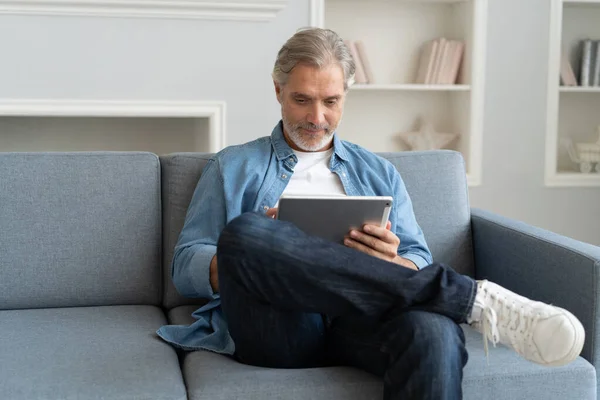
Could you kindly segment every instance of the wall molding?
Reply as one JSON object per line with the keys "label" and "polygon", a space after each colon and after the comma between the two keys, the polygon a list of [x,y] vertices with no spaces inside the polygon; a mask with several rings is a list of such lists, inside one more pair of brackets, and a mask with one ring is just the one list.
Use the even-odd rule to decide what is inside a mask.
{"label": "wall molding", "polygon": [[158,101],[136,100],[99,100],[37,99],[0,99],[0,116],[23,117],[40,117],[51,116],[74,117],[161,117],[184,118],[209,118],[209,141],[210,145],[209,152],[217,152],[226,146],[226,126],[225,122],[226,106],[225,101]]}
{"label": "wall molding", "polygon": [[197,19],[248,21],[268,21],[274,19],[277,13],[287,5],[289,0],[131,0],[0,0],[0,14],[27,15],[51,15],[107,17]]}

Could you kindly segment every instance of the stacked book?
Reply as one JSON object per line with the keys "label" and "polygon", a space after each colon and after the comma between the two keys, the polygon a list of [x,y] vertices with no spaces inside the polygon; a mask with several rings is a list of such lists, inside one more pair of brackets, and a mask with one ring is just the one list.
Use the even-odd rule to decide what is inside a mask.
{"label": "stacked book", "polygon": [[371,84],[375,83],[373,74],[371,66],[369,60],[367,56],[366,49],[364,43],[360,40],[353,41],[351,40],[344,40],[344,42],[348,48],[355,62],[356,67],[355,74],[355,83],[362,84]]}
{"label": "stacked book", "polygon": [[462,61],[465,47],[464,42],[457,40],[452,40],[441,37],[424,43],[421,50],[415,83],[422,84],[454,84],[457,82],[459,71]]}
{"label": "stacked book", "polygon": [[[581,48],[579,76],[579,86],[600,86],[600,40],[585,39],[580,42]],[[563,86],[577,86],[578,82],[575,75],[572,67],[567,57],[563,52],[561,60],[560,72],[560,76]]]}

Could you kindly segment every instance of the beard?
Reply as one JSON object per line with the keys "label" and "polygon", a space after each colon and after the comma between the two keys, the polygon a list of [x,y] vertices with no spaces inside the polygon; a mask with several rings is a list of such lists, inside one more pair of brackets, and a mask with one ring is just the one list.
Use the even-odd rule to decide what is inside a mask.
{"label": "beard", "polygon": [[[293,125],[282,111],[282,118],[284,127],[291,141],[299,148],[304,151],[311,152],[317,151],[327,146],[332,140],[336,127],[332,127],[328,124],[321,124],[317,125],[309,122],[303,121],[294,124]],[[313,130],[323,130],[324,132],[323,137],[316,141],[315,139],[302,132],[302,129]]]}

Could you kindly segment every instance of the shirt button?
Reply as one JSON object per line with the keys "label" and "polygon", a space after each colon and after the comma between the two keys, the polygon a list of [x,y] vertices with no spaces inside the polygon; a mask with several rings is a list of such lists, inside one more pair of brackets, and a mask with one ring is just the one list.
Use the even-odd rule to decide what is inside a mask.
{"label": "shirt button", "polygon": [[282,174],[281,178],[282,177],[284,179],[288,178],[287,177],[287,175],[286,174]]}
{"label": "shirt button", "polygon": [[263,205],[263,208],[265,211],[269,209],[269,207],[265,205],[264,207]]}
{"label": "shirt button", "polygon": [[341,174],[343,175],[341,176],[346,177],[346,174],[344,173]]}

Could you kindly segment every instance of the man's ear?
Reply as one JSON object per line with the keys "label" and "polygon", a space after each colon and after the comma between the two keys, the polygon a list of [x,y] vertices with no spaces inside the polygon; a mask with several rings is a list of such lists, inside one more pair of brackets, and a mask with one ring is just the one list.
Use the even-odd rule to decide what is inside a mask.
{"label": "man's ear", "polygon": [[280,84],[274,81],[273,81],[275,89],[276,96],[279,103],[281,104],[282,102],[282,88]]}

